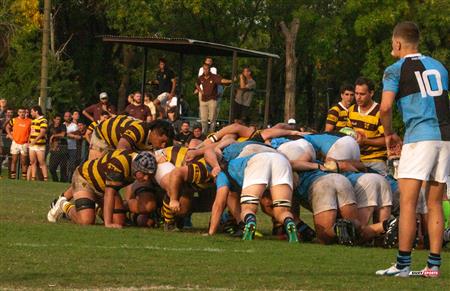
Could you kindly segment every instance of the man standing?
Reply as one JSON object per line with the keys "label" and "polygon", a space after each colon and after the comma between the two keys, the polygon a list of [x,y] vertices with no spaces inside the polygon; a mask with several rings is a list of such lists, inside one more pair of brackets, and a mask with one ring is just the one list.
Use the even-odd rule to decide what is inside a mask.
{"label": "man standing", "polygon": [[333,131],[337,132],[341,129],[347,126],[348,114],[348,109],[352,104],[354,100],[355,93],[354,92],[354,86],[350,84],[346,84],[341,86],[340,91],[341,101],[336,105],[330,108],[328,112],[325,128],[325,132],[333,132]]}
{"label": "man standing", "polygon": [[142,103],[142,97],[141,92],[137,91],[133,94],[133,99],[134,103],[129,104],[125,109],[125,114],[139,120],[150,122],[152,120],[152,116],[149,107]]}
{"label": "man standing", "polygon": [[20,154],[20,166],[22,179],[26,179],[28,164],[27,166],[28,158],[28,142],[30,134],[31,128],[31,119],[25,117],[25,108],[18,108],[18,117],[12,118],[6,126],[7,137],[12,141],[10,152],[12,156],[10,168],[10,179],[16,179],[16,174],[17,162]]}
{"label": "man standing", "polygon": [[48,123],[47,119],[43,115],[42,110],[40,106],[33,106],[30,112],[33,119],[31,125],[31,130],[29,140],[29,151],[31,171],[31,179],[32,181],[36,180],[37,168],[38,163],[42,173],[44,181],[48,181],[48,174],[46,161],[45,157],[46,145],[46,132],[48,127]]}
{"label": "man standing", "polygon": [[235,108],[235,119],[241,120],[246,124],[249,120],[249,110],[255,91],[256,87],[256,83],[252,76],[252,72],[249,67],[245,67],[240,75],[240,85],[236,93],[235,100],[236,105]]}
{"label": "man standing", "polygon": [[112,117],[113,117],[117,114],[115,106],[109,103],[108,98],[107,92],[103,92],[99,94],[100,102],[96,104],[94,104],[88,107],[82,111],[83,115],[90,120],[98,122],[100,119],[102,112],[108,112],[111,118]]}
{"label": "man standing", "polygon": [[67,145],[68,155],[69,157],[67,165],[67,170],[68,180],[71,181],[72,174],[75,169],[77,165],[77,140],[82,138],[78,133],[77,135],[78,127],[77,123],[73,122],[71,112],[65,112],[64,117],[64,124],[66,127]]}
{"label": "man standing", "polygon": [[[223,84],[231,84],[231,80],[224,79],[219,75],[211,74],[209,65],[205,63],[203,66],[203,75],[199,77],[196,83],[196,87],[200,94],[199,101],[200,105],[199,107],[200,117],[204,134],[208,134],[208,131],[213,132],[215,128],[215,126],[217,115],[217,97],[218,95],[217,86]],[[210,122],[210,126],[208,126],[208,119]]]}
{"label": "man standing", "polygon": [[159,58],[159,66],[158,70],[156,74],[156,79],[153,83],[158,85],[158,94],[157,98],[153,101],[156,107],[162,106],[165,107],[167,103],[170,103],[170,100],[175,96],[177,80],[175,74],[172,69],[168,66],[165,58]]}
{"label": "man standing", "polygon": [[[398,170],[398,182],[400,193],[399,248],[396,264],[388,269],[376,271],[377,275],[408,277],[410,270],[412,246],[416,231],[416,219],[415,212],[421,186],[425,180],[430,188],[427,196],[428,216],[428,230],[430,242],[430,252],[426,266],[421,273],[426,277],[438,277],[441,260],[440,254],[443,240],[443,220],[442,199],[450,165],[450,115],[448,93],[448,71],[440,62],[430,57],[422,55],[418,52],[419,40],[419,30],[416,24],[412,22],[403,22],[396,25],[393,31],[392,42],[392,55],[400,60],[387,68],[384,73],[381,112],[382,121],[385,131],[385,140],[390,153],[397,154],[402,146]],[[398,135],[392,130],[392,105],[395,99],[402,114],[406,130],[404,138],[404,146]]]}
{"label": "man standing", "polygon": [[[50,154],[49,159],[49,170],[51,175],[54,182],[68,182],[67,173],[67,142],[65,138],[66,134],[66,126],[62,123],[62,119],[60,115],[56,115],[53,119],[53,123],[49,127],[49,150]],[[58,166],[60,169],[60,177],[58,177],[57,172]]]}
{"label": "man standing", "polygon": [[372,81],[364,77],[359,77],[355,83],[355,95],[356,103],[349,108],[348,118],[349,122],[349,126],[359,132],[357,141],[360,146],[361,156],[361,160],[367,168],[368,166],[381,174],[386,174],[386,159],[387,155],[386,151],[386,147],[383,134],[384,132],[380,117],[380,105],[372,99],[374,94],[374,85]]}

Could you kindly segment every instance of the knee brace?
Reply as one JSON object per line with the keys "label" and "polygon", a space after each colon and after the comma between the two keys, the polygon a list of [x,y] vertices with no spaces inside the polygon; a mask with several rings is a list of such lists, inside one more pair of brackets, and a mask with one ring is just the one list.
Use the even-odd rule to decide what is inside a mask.
{"label": "knee brace", "polygon": [[290,200],[282,199],[276,199],[278,200],[273,200],[272,205],[273,208],[278,207],[282,207],[291,208],[292,205]]}
{"label": "knee brace", "polygon": [[240,204],[248,204],[259,205],[259,198],[255,197],[256,196],[246,195],[242,195],[240,199]]}
{"label": "knee brace", "polygon": [[92,200],[88,198],[82,198],[75,200],[75,204],[76,210],[77,212],[86,209],[95,209],[95,201]]}

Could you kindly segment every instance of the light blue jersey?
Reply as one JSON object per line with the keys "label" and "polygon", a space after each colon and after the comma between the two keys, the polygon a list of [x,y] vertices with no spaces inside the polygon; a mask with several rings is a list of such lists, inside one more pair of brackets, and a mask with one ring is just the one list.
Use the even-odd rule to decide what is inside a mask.
{"label": "light blue jersey", "polygon": [[258,144],[266,146],[268,146],[264,144],[259,142],[253,141],[246,141],[242,142],[239,142],[231,144],[225,147],[222,151],[223,159],[228,162],[232,160],[233,159],[237,158],[244,148],[246,146],[252,144]]}
{"label": "light blue jersey", "polygon": [[[231,177],[241,189],[243,184],[245,170],[248,162],[255,154],[239,158],[233,159],[228,163],[228,172]],[[227,186],[234,191],[238,191],[240,189],[234,189],[233,184],[222,170],[217,177],[216,182],[216,186],[218,190],[221,187]]]}
{"label": "light blue jersey", "polygon": [[324,155],[326,156],[330,149],[338,139],[339,139],[344,136],[341,135],[329,133],[321,133],[319,134],[309,134],[304,136],[304,139],[312,144],[317,153],[318,152],[320,151]]}
{"label": "light blue jersey", "polygon": [[448,71],[440,62],[430,57],[419,54],[415,54],[406,56],[387,68],[384,73],[383,80],[383,91],[395,92],[397,105],[402,114],[406,129],[404,143],[412,143],[422,141],[439,140],[450,141],[450,114],[448,90]]}

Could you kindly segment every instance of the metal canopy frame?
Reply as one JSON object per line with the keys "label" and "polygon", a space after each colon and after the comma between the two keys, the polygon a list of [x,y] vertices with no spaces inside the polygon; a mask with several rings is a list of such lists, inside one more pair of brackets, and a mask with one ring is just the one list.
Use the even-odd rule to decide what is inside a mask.
{"label": "metal canopy frame", "polygon": [[[183,76],[182,72],[184,57],[185,54],[191,55],[216,56],[225,56],[232,57],[232,74],[231,79],[234,80],[237,73],[237,57],[262,58],[267,58],[267,77],[265,95],[265,103],[264,126],[266,127],[268,123],[270,105],[271,81],[272,59],[279,59],[279,55],[253,50],[247,49],[221,44],[191,39],[185,38],[140,37],[128,36],[103,35],[99,37],[103,42],[125,44],[135,46],[143,47],[144,53],[143,67],[141,88],[142,94],[144,93],[146,78],[147,64],[148,48],[179,53],[180,58],[179,63],[178,83],[182,83]],[[233,115],[234,93],[234,81],[231,85],[229,116],[229,123]]]}

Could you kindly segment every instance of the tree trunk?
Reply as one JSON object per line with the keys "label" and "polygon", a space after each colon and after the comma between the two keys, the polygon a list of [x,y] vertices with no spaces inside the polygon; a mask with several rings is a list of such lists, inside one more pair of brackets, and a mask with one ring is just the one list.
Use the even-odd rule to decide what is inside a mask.
{"label": "tree trunk", "polygon": [[51,0],[44,0],[44,8],[43,31],[43,36],[41,58],[41,70],[40,91],[39,104],[45,114],[46,111],[46,104],[48,80],[48,59],[49,43],[50,31],[49,26],[50,22],[50,18]]}
{"label": "tree trunk", "polygon": [[123,63],[124,71],[118,91],[118,111],[119,113],[123,111],[126,105],[127,99],[127,90],[129,83],[130,78],[130,74],[129,72],[132,61],[134,57],[134,52],[132,48],[128,46],[124,45],[122,47],[123,59]]}
{"label": "tree trunk", "polygon": [[291,118],[295,118],[295,110],[296,78],[297,60],[295,52],[295,47],[299,26],[299,19],[294,18],[290,24],[289,29],[286,25],[283,20],[280,24],[281,30],[283,35],[285,39],[285,54],[286,58],[285,71],[285,93],[284,116],[284,121],[287,122]]}

